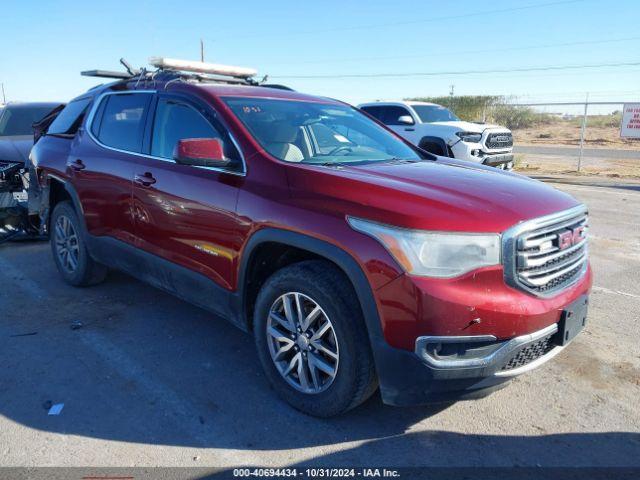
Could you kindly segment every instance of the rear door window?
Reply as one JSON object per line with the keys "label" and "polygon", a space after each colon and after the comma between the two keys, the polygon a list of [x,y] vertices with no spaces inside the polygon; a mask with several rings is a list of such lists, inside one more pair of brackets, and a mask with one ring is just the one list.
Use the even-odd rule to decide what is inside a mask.
{"label": "rear door window", "polygon": [[101,113],[101,117],[95,120],[91,131],[103,145],[135,153],[142,153],[142,147],[146,115],[152,95],[147,93],[129,93],[127,94],[114,94],[106,96],[103,100],[104,104],[97,109]]}

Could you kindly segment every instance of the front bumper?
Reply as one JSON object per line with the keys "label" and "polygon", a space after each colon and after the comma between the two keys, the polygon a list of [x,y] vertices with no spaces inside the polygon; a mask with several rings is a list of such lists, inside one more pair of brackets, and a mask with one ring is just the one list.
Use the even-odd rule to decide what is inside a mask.
{"label": "front bumper", "polygon": [[[505,386],[511,378],[534,369],[549,361],[565,348],[586,323],[586,307],[579,327],[566,342],[567,329],[563,326],[564,320],[535,332],[499,342],[494,336],[425,336],[417,339],[414,354],[387,346],[376,349],[378,372],[381,379],[380,387],[384,403],[399,406],[407,406],[438,402],[445,402],[481,398]],[[453,354],[442,356],[435,354],[443,345],[454,346]],[[588,303],[587,295],[583,295],[577,302]]]}
{"label": "front bumper", "polygon": [[[563,312],[581,298],[587,298],[592,282],[592,275],[590,267],[579,281],[550,298],[537,297],[505,285],[502,268],[489,267],[460,278],[452,279],[437,279],[417,278],[404,275],[377,290],[376,294],[384,338],[373,344],[382,396],[385,403],[396,405],[411,405],[482,397],[503,386],[514,376],[537,367],[561,352],[565,344],[557,333],[563,329]],[[448,345],[439,354],[434,349],[439,343]],[[465,365],[458,360],[470,360]]]}
{"label": "front bumper", "polygon": [[483,164],[500,168],[508,170],[512,170],[514,163],[514,155],[511,153],[507,153],[505,154],[486,154],[479,157],[481,159]]}
{"label": "front bumper", "polygon": [[514,156],[511,148],[495,151],[489,151],[485,150],[483,144],[479,142],[475,143],[459,141],[450,146],[454,158],[470,161],[496,167],[510,170],[513,166]]}
{"label": "front bumper", "polygon": [[[423,362],[425,366],[432,369],[435,378],[476,378],[496,376],[501,377],[512,377],[533,369],[541,365],[562,351],[565,346],[554,341],[559,332],[558,324],[553,324],[536,332],[500,342],[493,336],[446,337],[430,336],[419,337],[416,341],[416,354]],[[443,346],[455,354],[447,356],[437,355],[436,350],[442,352]]]}

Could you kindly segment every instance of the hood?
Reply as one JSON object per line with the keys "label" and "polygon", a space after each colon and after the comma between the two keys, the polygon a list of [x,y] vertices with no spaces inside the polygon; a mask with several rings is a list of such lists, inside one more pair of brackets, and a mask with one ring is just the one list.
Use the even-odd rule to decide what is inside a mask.
{"label": "hood", "polygon": [[0,161],[18,162],[22,163],[27,161],[31,149],[33,145],[33,137],[30,135],[26,136],[4,136],[0,137]]}
{"label": "hood", "polygon": [[508,129],[497,125],[489,124],[483,124],[464,121],[445,121],[443,122],[429,122],[429,125],[433,125],[450,128],[452,132],[465,131],[465,132],[480,133],[487,129],[498,129],[508,131]]}
{"label": "hood", "polygon": [[430,230],[476,232],[501,232],[520,222],[567,209],[580,204],[574,198],[543,183],[520,175],[466,162],[440,159],[436,161],[427,160],[413,163],[381,163],[357,166],[327,167],[300,164],[290,172],[292,194],[296,202],[307,203],[307,208],[330,209],[340,216],[345,214],[406,228]]}

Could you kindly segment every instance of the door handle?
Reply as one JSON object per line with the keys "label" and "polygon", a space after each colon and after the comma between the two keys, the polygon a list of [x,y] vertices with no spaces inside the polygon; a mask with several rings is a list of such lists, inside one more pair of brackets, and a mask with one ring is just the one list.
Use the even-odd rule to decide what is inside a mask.
{"label": "door handle", "polygon": [[69,167],[74,170],[77,171],[79,171],[85,169],[86,167],[82,160],[81,159],[77,159],[70,163],[69,162]]}
{"label": "door handle", "polygon": [[403,130],[408,131],[415,131],[415,128],[406,128]]}
{"label": "door handle", "polygon": [[150,172],[147,172],[143,174],[136,174],[134,177],[134,182],[142,186],[147,187],[152,185],[156,183],[156,180]]}

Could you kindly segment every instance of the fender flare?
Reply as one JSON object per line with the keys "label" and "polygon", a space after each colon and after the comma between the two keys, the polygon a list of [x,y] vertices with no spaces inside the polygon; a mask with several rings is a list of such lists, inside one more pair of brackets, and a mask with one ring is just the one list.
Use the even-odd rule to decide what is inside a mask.
{"label": "fender flare", "polygon": [[[362,310],[371,343],[384,342],[378,310],[370,284],[364,272],[357,261],[349,253],[337,246],[326,241],[300,233],[277,228],[268,227],[257,231],[249,239],[242,252],[239,269],[237,294],[235,300],[237,302],[236,307],[244,323],[248,323],[246,308],[246,278],[255,249],[262,244],[269,242],[289,245],[315,254],[332,262],[340,268],[352,284]],[[248,329],[248,325],[244,326]]]}
{"label": "fender flare", "polygon": [[78,215],[82,232],[80,233],[87,239],[87,230],[83,208],[76,190],[70,182],[54,174],[47,174],[46,179],[46,185],[43,189],[43,193],[41,198],[40,213],[41,226],[47,225],[47,232],[49,229],[49,223],[51,214],[50,201],[51,179],[61,184],[69,196]]}
{"label": "fender flare", "polygon": [[423,145],[428,142],[428,143],[432,143],[438,145],[442,150],[445,156],[450,156],[449,150],[450,151],[449,147],[443,138],[439,137],[431,136],[423,136],[420,140],[418,146],[423,149],[424,149]]}
{"label": "fender flare", "polygon": [[335,245],[320,239],[292,231],[269,227],[258,231],[251,236],[243,250],[240,263],[237,293],[231,301],[237,302],[231,308],[240,315],[245,329],[248,330],[246,314],[245,289],[246,276],[253,252],[263,242],[275,242],[310,251],[336,264],[345,274],[352,284],[362,310],[373,357],[381,395],[384,403],[395,405],[405,405],[423,403],[424,392],[420,382],[431,382],[431,373],[422,364],[413,352],[397,349],[389,345],[384,338],[381,321],[372,288],[362,268],[352,255]]}

